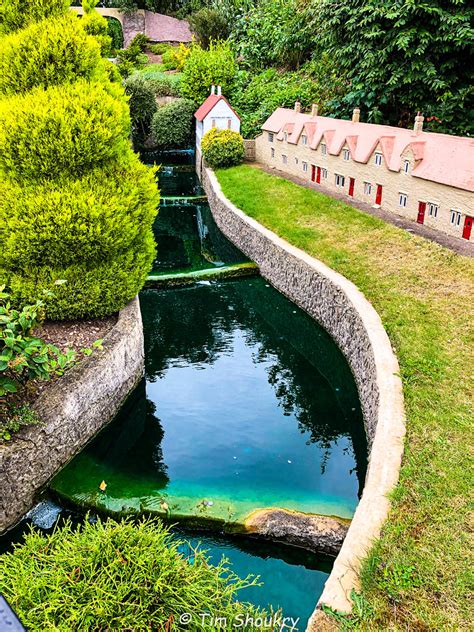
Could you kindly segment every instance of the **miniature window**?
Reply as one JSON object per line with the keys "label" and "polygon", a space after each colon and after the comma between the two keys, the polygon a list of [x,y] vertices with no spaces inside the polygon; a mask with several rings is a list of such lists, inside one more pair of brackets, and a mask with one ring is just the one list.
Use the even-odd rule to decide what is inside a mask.
{"label": "miniature window", "polygon": [[286,155],[282,155],[282,160],[283,164],[287,164],[287,157]]}
{"label": "miniature window", "polygon": [[439,205],[434,203],[428,203],[428,208],[429,216],[434,217],[432,218],[437,218],[438,215]]}
{"label": "miniature window", "polygon": [[307,145],[307,137],[306,135],[302,135],[301,139],[302,143],[302,145]]}
{"label": "miniature window", "polygon": [[339,174],[335,174],[335,183],[337,187],[344,187],[345,183],[345,176]]}
{"label": "miniature window", "polygon": [[216,126],[216,119],[213,118],[211,121],[211,124],[214,129]]}
{"label": "miniature window", "polygon": [[284,135],[284,139],[286,142],[288,138],[288,134],[285,130]]}
{"label": "miniature window", "polygon": [[399,193],[399,206],[402,207],[406,207],[407,205],[407,194],[403,193]]}
{"label": "miniature window", "polygon": [[271,148],[271,158],[274,158],[275,156],[275,149],[273,148]]}
{"label": "miniature window", "polygon": [[343,158],[345,161],[349,161],[350,159],[350,153],[348,149],[344,149],[343,152]]}
{"label": "miniature window", "polygon": [[404,173],[408,174],[409,172],[410,164],[409,160],[405,160],[404,162],[403,169]]}
{"label": "miniature window", "polygon": [[272,143],[274,142],[274,133],[269,132],[268,135],[268,141]]}
{"label": "miniature window", "polygon": [[382,164],[383,157],[381,153],[375,153],[375,165],[377,166],[381,166]]}
{"label": "miniature window", "polygon": [[321,151],[322,155],[326,155],[327,153],[327,148],[325,144],[321,144]]}
{"label": "miniature window", "polygon": [[323,179],[327,179],[328,175],[328,172],[326,168],[321,168],[321,176]]}
{"label": "miniature window", "polygon": [[306,162],[302,162],[302,164],[303,172],[307,172],[308,170],[308,163]]}
{"label": "miniature window", "polygon": [[461,212],[458,211],[454,209],[451,209],[451,216],[450,223],[454,226],[459,226],[461,221]]}
{"label": "miniature window", "polygon": [[367,195],[371,195],[372,189],[372,184],[369,182],[364,182],[364,194]]}

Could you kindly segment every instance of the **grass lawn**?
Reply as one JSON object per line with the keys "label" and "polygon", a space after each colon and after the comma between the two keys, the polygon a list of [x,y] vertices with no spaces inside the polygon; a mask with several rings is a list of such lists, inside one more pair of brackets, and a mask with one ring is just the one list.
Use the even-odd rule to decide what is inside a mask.
{"label": "grass lawn", "polygon": [[355,283],[379,313],[400,361],[407,418],[407,437],[400,481],[393,495],[393,507],[382,536],[363,565],[360,613],[353,623],[365,629],[466,630],[472,625],[473,613],[469,594],[472,590],[472,539],[469,534],[469,499],[472,477],[472,403],[473,383],[474,261],[398,229],[347,205],[247,165],[217,172],[224,193],[235,205],[286,240],[322,261]]}

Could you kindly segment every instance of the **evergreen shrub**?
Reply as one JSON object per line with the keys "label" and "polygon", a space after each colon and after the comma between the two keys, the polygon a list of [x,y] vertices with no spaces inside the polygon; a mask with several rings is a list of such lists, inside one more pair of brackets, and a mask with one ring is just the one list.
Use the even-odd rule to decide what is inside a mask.
{"label": "evergreen shrub", "polygon": [[130,115],[122,87],[116,84],[87,83],[79,81],[74,84],[57,87],[51,87],[46,90],[35,89],[24,95],[14,96],[0,101],[0,169],[11,177],[25,179],[54,178],[66,173],[76,177],[88,169],[111,160],[119,160],[129,149]]}
{"label": "evergreen shrub", "polygon": [[212,168],[225,168],[237,165],[243,162],[245,155],[245,150],[242,136],[237,132],[228,129],[220,130],[216,128],[211,128],[203,137],[201,142],[202,154],[207,164]]}
{"label": "evergreen shrub", "polygon": [[152,120],[152,133],[153,139],[157,146],[164,148],[179,147],[186,147],[191,143],[193,132],[193,127],[195,107],[194,102],[188,99],[181,98],[160,107],[159,107]]}
{"label": "evergreen shrub", "polygon": [[70,4],[70,0],[2,0],[0,7],[0,36],[25,27],[32,23],[40,21],[44,18],[58,16],[64,14],[68,9]]}
{"label": "evergreen shrub", "polygon": [[132,137],[135,145],[142,143],[147,138],[150,133],[150,129],[153,116],[157,110],[154,86],[152,82],[147,80],[141,73],[134,73],[124,80],[125,91],[129,98],[129,102],[132,130]]}
{"label": "evergreen shrub", "polygon": [[78,17],[70,14],[56,18],[44,20],[3,38],[0,50],[0,94],[7,95],[30,90],[35,87],[47,87],[75,81],[80,78],[90,79],[97,75],[99,69],[100,51],[98,42],[78,26]]}
{"label": "evergreen shrub", "polygon": [[112,39],[109,34],[109,27],[107,19],[101,15],[94,9],[85,13],[81,19],[81,23],[86,33],[93,36],[98,42],[100,46],[101,53],[103,56],[107,56],[111,53],[112,43]]}
{"label": "evergreen shrub", "polygon": [[73,179],[66,176],[55,180],[43,180],[23,186],[6,179],[0,186],[0,215],[4,220],[0,234],[3,246],[0,256],[0,269],[4,269],[12,293],[19,304],[28,304],[45,289],[54,289],[54,295],[45,306],[48,318],[59,319],[101,315],[117,311],[140,290],[151,266],[155,253],[155,244],[150,228],[156,214],[159,196],[153,171],[141,163],[134,153],[128,151],[128,164],[120,168],[113,164],[92,170],[81,178]]}

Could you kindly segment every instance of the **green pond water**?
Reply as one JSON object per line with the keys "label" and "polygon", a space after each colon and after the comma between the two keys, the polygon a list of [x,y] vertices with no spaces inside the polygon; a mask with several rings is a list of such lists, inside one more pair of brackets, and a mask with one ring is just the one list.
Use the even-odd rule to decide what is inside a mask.
{"label": "green pond water", "polygon": [[[246,517],[254,510],[270,506],[351,518],[364,483],[367,459],[365,434],[355,382],[344,358],[325,330],[259,277],[222,281],[202,281],[183,287],[144,290],[140,296],[145,338],[146,375],[113,421],[51,482],[54,499],[67,507],[88,508],[108,514],[157,514],[185,529],[186,538],[199,538],[215,560],[225,553],[237,574],[260,573],[265,586],[248,590],[247,600],[263,605],[281,605],[288,616],[301,616],[301,629],[316,604],[332,562],[299,550],[221,534],[239,530]],[[155,229],[158,251],[152,274],[175,274],[239,264],[248,260],[218,230],[206,203],[195,197],[203,194],[191,170],[193,155],[189,151],[154,155],[147,151],[144,162],[169,162],[158,174],[162,200]],[[194,535],[202,527],[213,527],[214,535]],[[102,479],[108,484],[105,492],[98,490]]]}

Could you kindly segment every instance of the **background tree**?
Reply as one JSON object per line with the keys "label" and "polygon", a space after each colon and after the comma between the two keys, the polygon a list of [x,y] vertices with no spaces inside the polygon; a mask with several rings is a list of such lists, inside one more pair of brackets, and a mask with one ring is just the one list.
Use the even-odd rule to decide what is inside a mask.
{"label": "background tree", "polygon": [[432,119],[432,125],[443,131],[465,134],[473,132],[473,106],[472,70],[473,66],[471,25],[474,14],[474,5],[467,0],[433,0],[429,2],[415,2],[408,0],[319,0],[311,5],[312,14],[317,16],[321,38],[320,43],[335,60],[351,83],[351,88],[340,103],[341,111],[347,112],[354,106],[365,108],[370,120],[402,125],[410,123],[417,110],[421,110],[428,118],[434,116],[441,120]]}

